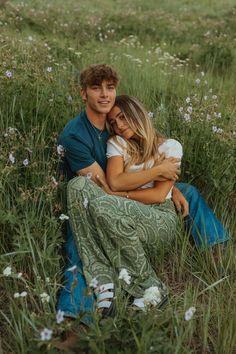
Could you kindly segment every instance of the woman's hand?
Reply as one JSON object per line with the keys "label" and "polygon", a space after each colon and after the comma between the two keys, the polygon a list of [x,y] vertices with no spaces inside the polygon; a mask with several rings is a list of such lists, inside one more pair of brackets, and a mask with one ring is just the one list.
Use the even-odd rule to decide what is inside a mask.
{"label": "woman's hand", "polygon": [[[171,180],[175,181],[179,178],[180,170],[180,159],[171,157],[163,159],[162,155],[160,159],[156,161],[155,166],[158,167],[159,176],[154,180],[159,181]],[[161,177],[160,174],[160,169],[161,171]]]}

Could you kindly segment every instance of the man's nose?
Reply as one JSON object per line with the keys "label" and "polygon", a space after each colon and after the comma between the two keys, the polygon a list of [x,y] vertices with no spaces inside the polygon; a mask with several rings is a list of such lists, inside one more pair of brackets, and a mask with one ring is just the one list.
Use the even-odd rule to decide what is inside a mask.
{"label": "man's nose", "polygon": [[103,87],[101,89],[101,96],[103,97],[107,97],[108,96],[108,92],[107,88]]}

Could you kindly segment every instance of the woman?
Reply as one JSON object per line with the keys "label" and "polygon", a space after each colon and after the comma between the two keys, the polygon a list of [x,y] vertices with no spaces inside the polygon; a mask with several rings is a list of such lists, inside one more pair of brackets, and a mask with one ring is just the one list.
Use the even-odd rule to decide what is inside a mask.
{"label": "woman", "polygon": [[[104,181],[99,180],[104,190],[98,188],[92,181],[86,180],[86,188],[81,188],[78,194],[77,179],[69,181],[68,188],[68,210],[73,231],[82,230],[77,238],[78,247],[82,260],[84,273],[88,284],[95,288],[95,293],[97,297],[97,307],[103,309],[108,315],[113,310],[114,284],[119,276],[121,280],[122,288],[134,298],[133,304],[143,309],[150,298],[151,291],[151,303],[160,306],[167,300],[167,288],[159,279],[151,264],[149,253],[151,251],[156,253],[171,242],[174,238],[176,225],[176,214],[174,206],[171,200],[171,190],[173,186],[173,181],[154,182],[137,186],[134,180],[132,191],[112,191]],[[122,112],[118,105],[113,108],[108,118],[111,128],[123,137],[114,137],[108,143],[108,159],[107,178],[113,189],[119,180],[125,185],[125,180],[130,177],[129,172],[140,168],[151,168],[163,152],[170,156],[177,156],[176,163],[182,156],[182,146],[173,139],[167,140],[157,135],[146,112],[136,100],[127,96],[122,96],[116,100],[122,102],[124,106]],[[123,211],[129,209],[128,217]],[[131,198],[138,202],[130,202]],[[118,196],[123,198],[113,198]]]}

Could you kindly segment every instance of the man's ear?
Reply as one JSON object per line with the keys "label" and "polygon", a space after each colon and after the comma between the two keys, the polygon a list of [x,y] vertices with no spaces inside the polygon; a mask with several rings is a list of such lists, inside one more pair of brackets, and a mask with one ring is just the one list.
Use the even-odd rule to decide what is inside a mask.
{"label": "man's ear", "polygon": [[80,94],[84,103],[85,102],[87,101],[87,96],[86,89],[82,88],[80,88]]}

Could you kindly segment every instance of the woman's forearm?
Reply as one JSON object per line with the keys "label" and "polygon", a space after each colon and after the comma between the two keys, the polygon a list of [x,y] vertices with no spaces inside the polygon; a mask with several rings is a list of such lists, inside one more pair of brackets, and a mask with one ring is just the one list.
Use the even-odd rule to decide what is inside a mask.
{"label": "woman's forearm", "polygon": [[167,182],[157,182],[155,183],[155,187],[151,188],[142,189],[138,190],[128,191],[127,197],[133,200],[135,200],[141,202],[145,204],[152,204],[161,203],[165,202],[166,198],[174,183],[175,182],[169,181],[165,181]]}
{"label": "woman's forearm", "polygon": [[149,182],[154,181],[163,180],[163,177],[168,180],[176,181],[180,172],[179,165],[176,164],[177,159],[173,158],[166,159],[160,163],[149,169],[135,172],[125,172],[122,159],[117,159],[116,157],[108,159],[106,175],[109,186],[114,191],[134,190]]}
{"label": "woman's forearm", "polygon": [[119,174],[115,175],[117,176],[107,174],[107,180],[109,185],[112,190],[116,192],[125,190],[130,191],[138,188],[145,184],[157,179],[157,178],[162,176],[163,172],[162,167],[160,164],[159,166],[155,166],[151,169],[134,172],[123,172]]}

